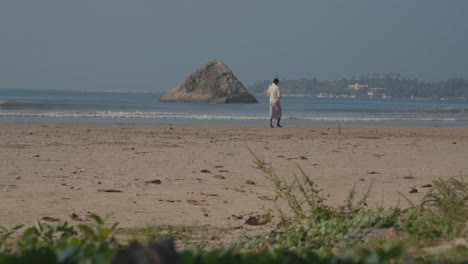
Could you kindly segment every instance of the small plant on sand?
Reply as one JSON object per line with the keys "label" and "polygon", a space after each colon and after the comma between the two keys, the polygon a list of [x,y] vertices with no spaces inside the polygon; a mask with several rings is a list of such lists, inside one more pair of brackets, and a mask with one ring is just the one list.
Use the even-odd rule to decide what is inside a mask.
{"label": "small plant on sand", "polygon": [[25,226],[21,224],[13,227],[14,228],[8,229],[2,226],[0,226],[0,252],[2,252],[6,250],[6,246],[11,235],[12,235],[18,231],[20,229],[24,227]]}
{"label": "small plant on sand", "polygon": [[454,238],[468,233],[468,188],[466,183],[462,180],[451,178],[446,180],[442,179],[434,180],[431,188],[423,198],[419,206],[412,204],[412,208],[409,209],[403,217],[400,223],[400,227],[413,236],[419,239],[425,239],[429,240],[445,238],[446,239]]}
{"label": "small plant on sand", "polygon": [[[298,167],[300,174],[299,176],[294,172],[294,179],[292,183],[288,183],[285,178],[276,174],[270,165],[269,165],[251,151],[249,150],[254,158],[254,162],[257,166],[264,174],[267,179],[272,182],[275,192],[275,197],[273,200],[283,222],[287,223],[293,220],[302,220],[312,216],[320,218],[326,218],[331,216],[334,212],[331,207],[327,206],[325,203],[325,199],[321,193],[322,190],[311,180],[299,166]],[[286,201],[293,214],[293,219],[290,218],[279,206],[278,201]]]}
{"label": "small plant on sand", "polygon": [[[283,222],[282,226],[268,233],[264,239],[257,239],[255,244],[254,238],[246,244],[249,248],[259,250],[263,248],[285,249],[295,252],[300,255],[312,251],[322,255],[333,254],[347,254],[352,257],[363,256],[383,260],[400,261],[404,259],[420,259],[426,261],[431,261],[440,259],[435,255],[428,256],[426,251],[420,251],[418,247],[446,239],[454,238],[467,233],[467,185],[460,181],[452,179],[448,180],[438,180],[433,182],[433,187],[422,200],[421,205],[406,209],[381,207],[374,210],[368,208],[367,203],[372,185],[359,197],[355,187],[349,192],[347,199],[342,206],[331,207],[326,204],[326,199],[317,185],[302,170],[298,165],[299,177],[295,173],[291,184],[285,178],[276,174],[271,166],[251,151],[254,162],[264,175],[273,185],[276,195],[274,201]],[[282,201],[286,203],[288,209],[279,208]],[[453,255],[452,262],[460,260],[457,255]],[[467,253],[467,248],[459,250]]]}
{"label": "small plant on sand", "polygon": [[[398,220],[399,209],[373,211],[367,208],[367,202],[372,184],[359,199],[355,187],[349,192],[345,205],[335,208],[326,204],[326,198],[322,195],[322,191],[305,173],[298,165],[299,175],[294,174],[292,183],[288,184],[285,178],[276,174],[270,165],[265,162],[251,151],[254,162],[268,180],[272,182],[276,193],[274,201],[283,222],[285,228],[276,230],[269,235],[273,247],[284,248],[298,252],[305,252],[309,250],[319,250],[326,252],[351,245],[366,239],[369,233],[377,232],[377,229],[391,227]],[[286,201],[292,216],[288,217],[286,213],[279,205],[279,201]]]}
{"label": "small plant on sand", "polygon": [[454,218],[457,220],[466,220],[468,211],[468,185],[461,180],[453,178],[447,180],[443,180],[439,179],[432,182],[433,186],[424,197],[421,203],[421,208],[424,209],[430,207],[435,208],[443,215],[450,218]]}

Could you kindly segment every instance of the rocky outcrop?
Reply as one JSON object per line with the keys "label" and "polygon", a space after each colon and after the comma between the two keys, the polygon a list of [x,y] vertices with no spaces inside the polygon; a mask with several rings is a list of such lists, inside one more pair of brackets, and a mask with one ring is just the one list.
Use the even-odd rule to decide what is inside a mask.
{"label": "rocky outcrop", "polygon": [[258,103],[255,97],[249,93],[242,83],[236,78],[231,70],[220,60],[212,60],[194,72],[176,87],[161,97],[160,100],[166,102],[194,102],[217,103]]}

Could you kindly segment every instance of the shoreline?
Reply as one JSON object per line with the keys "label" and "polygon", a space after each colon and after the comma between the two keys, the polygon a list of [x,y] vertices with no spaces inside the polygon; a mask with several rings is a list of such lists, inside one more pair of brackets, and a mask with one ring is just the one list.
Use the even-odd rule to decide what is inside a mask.
{"label": "shoreline", "polygon": [[[417,204],[427,191],[423,186],[439,178],[468,177],[468,127],[456,126],[451,127],[356,125],[341,125],[341,136],[338,125],[293,126],[271,129],[266,126],[220,125],[126,125],[106,124],[96,125],[47,123],[15,124],[0,123],[0,151],[1,155],[0,194],[1,206],[0,224],[7,227],[19,224],[29,225],[45,216],[70,221],[69,215],[72,211],[82,218],[90,212],[103,215],[112,213],[109,220],[126,227],[153,224],[232,226],[242,225],[248,215],[261,214],[270,211],[275,214],[273,201],[274,189],[254,164],[249,149],[272,165],[275,172],[289,180],[298,172],[298,165],[321,188],[330,205],[341,205],[355,184],[357,193],[362,193],[372,184],[369,206],[373,207],[381,205],[407,207],[408,203],[398,192]],[[242,215],[244,220],[235,219],[232,215]],[[408,193],[412,187],[417,189],[418,193]],[[270,224],[277,224],[279,220],[277,216]],[[121,192],[105,192],[111,190]]]}

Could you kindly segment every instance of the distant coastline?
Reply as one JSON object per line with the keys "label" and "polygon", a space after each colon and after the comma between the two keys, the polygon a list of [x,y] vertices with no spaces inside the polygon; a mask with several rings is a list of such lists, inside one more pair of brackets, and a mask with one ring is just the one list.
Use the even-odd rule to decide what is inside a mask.
{"label": "distant coastline", "polygon": [[[394,98],[399,99],[422,100],[458,100],[467,101],[468,97],[462,97],[464,96],[458,97],[408,97],[410,98],[402,97],[394,97],[386,95],[375,96],[373,95],[362,95],[358,96],[354,94],[353,95],[343,94],[333,94],[321,93],[313,95],[309,94],[283,93],[283,96],[294,97],[306,97],[329,98],[370,98],[389,99]],[[265,94],[260,93],[256,93],[253,95],[258,96],[262,96]]]}
{"label": "distant coastline", "polygon": [[[468,96],[468,80],[461,78],[454,78],[443,81],[428,82],[415,79],[410,79],[402,77],[398,74],[391,73],[382,75],[374,73],[357,78],[334,80],[303,79],[287,80],[281,80],[280,85],[284,95],[295,96],[329,97],[348,98],[362,97],[373,98],[381,98],[385,99],[392,98],[424,100],[432,99],[441,100],[449,99],[454,100],[467,100]],[[247,87],[250,92],[257,95],[263,94],[270,81],[264,81],[253,84]]]}

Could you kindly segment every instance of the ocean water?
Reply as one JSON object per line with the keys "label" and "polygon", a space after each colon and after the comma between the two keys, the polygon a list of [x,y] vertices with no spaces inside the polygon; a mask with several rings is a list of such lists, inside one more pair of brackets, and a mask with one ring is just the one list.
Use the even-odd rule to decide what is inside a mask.
{"label": "ocean water", "polygon": [[[104,124],[222,124],[245,125],[268,125],[268,98],[263,96],[256,96],[259,104],[213,104],[191,103],[165,103],[159,101],[160,93],[133,93],[36,90],[0,89],[0,123],[34,123],[38,122],[57,123]],[[352,98],[328,98],[285,96],[282,99],[283,114],[282,125],[322,125],[326,124],[387,125],[442,126],[468,126],[468,101],[462,100],[427,100]]]}

